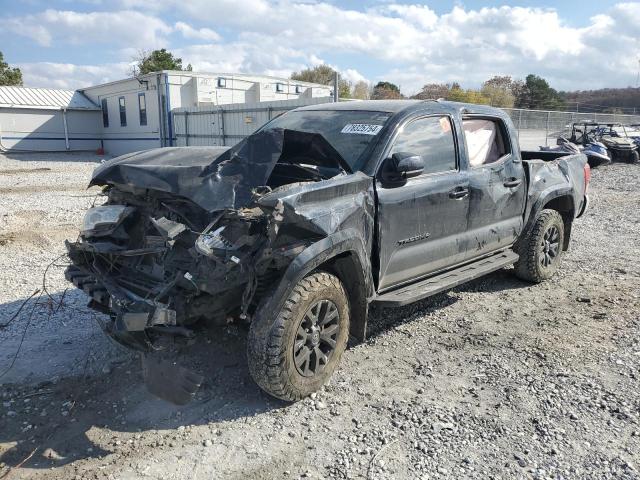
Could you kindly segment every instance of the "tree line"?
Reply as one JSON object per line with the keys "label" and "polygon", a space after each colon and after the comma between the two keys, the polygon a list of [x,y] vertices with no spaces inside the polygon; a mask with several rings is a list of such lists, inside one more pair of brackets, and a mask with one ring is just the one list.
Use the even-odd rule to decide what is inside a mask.
{"label": "tree line", "polygon": [[[339,97],[344,98],[367,99],[400,99],[404,98],[419,99],[443,99],[468,103],[485,104],[503,108],[519,108],[553,110],[561,110],[566,108],[566,103],[562,95],[550,86],[545,79],[531,73],[524,80],[514,79],[510,76],[495,76],[485,81],[479,89],[465,89],[458,82],[448,83],[435,83],[425,84],[419,92],[408,97],[402,94],[399,87],[393,83],[386,81],[382,81],[373,86],[364,81],[360,81],[353,84],[344,79],[339,80]],[[315,83],[332,84],[335,71],[328,65],[318,65],[292,74],[291,79]]]}
{"label": "tree line", "polygon": [[[458,82],[425,84],[417,94],[405,96],[398,85],[387,81],[381,81],[373,86],[362,80],[353,84],[344,79],[339,80],[339,98],[370,99],[443,99],[468,103],[483,104],[504,108],[516,108],[546,110],[566,110],[609,113],[640,113],[640,88],[604,89],[593,91],[575,91],[571,92],[559,91],[551,87],[547,80],[535,74],[528,74],[523,81],[507,75],[493,76],[484,82],[479,89],[465,89]],[[332,84],[335,71],[328,65],[317,65],[292,74],[291,79],[324,84]]]}

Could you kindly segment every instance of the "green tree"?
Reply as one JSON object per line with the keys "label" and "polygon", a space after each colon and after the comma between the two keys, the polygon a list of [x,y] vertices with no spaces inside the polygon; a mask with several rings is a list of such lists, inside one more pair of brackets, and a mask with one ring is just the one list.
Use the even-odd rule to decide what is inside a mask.
{"label": "green tree", "polygon": [[398,86],[390,82],[380,81],[375,86],[371,95],[371,99],[377,100],[390,99],[399,99],[403,98],[403,97]]}
{"label": "green tree", "polygon": [[526,78],[522,90],[516,100],[516,106],[523,108],[545,110],[560,110],[566,107],[564,100],[556,90],[550,87],[547,81],[543,78],[533,74],[529,74]]}
{"label": "green tree", "polygon": [[172,53],[163,48],[164,49],[154,50],[150,52],[146,51],[141,51],[136,59],[138,63],[134,69],[133,73],[142,75],[143,74],[165,70],[193,71],[190,63],[184,69],[182,65],[182,59],[174,56]]}
{"label": "green tree", "polygon": [[461,88],[458,84],[454,84],[450,90],[446,100],[468,103],[481,104],[489,104],[490,100],[489,98],[483,95],[480,91],[471,89],[466,90]]}
{"label": "green tree", "polygon": [[496,107],[505,108],[510,108],[514,106],[515,100],[515,96],[513,92],[514,88],[514,82],[510,76],[494,76],[483,83],[481,90],[482,96],[489,98],[491,105]]}
{"label": "green tree", "polygon": [[[290,77],[293,80],[295,80],[324,85],[333,85],[335,72],[336,72],[332,67],[324,64],[304,69],[299,72],[293,72]],[[351,94],[351,83],[348,81],[339,77],[338,86],[339,98],[350,98]]]}
{"label": "green tree", "polygon": [[2,52],[0,52],[0,86],[23,86],[22,74],[20,69],[16,67],[12,68],[4,61],[4,57]]}

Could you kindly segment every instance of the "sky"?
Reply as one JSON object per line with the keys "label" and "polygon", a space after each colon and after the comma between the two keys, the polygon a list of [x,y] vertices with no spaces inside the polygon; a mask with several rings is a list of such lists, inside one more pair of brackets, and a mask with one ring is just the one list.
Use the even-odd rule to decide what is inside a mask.
{"label": "sky", "polygon": [[521,79],[531,72],[544,77],[557,90],[583,90],[611,87],[636,86],[640,57],[640,2],[620,2],[603,0],[503,2],[485,1],[432,2],[372,0],[190,0],[0,0],[0,48],[7,62],[22,69],[25,86],[74,89],[125,78],[139,51],[166,47],[198,71],[264,74],[287,77],[294,71],[325,62],[353,82],[364,80],[371,83],[386,80],[399,85],[404,94],[414,94],[426,83],[458,82],[465,88],[476,88],[493,75],[508,75]]}

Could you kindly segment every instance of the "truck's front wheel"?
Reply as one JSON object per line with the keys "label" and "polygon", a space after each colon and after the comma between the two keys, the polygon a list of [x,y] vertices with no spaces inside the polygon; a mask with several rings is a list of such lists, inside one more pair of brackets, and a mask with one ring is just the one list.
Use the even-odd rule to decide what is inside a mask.
{"label": "truck's front wheel", "polygon": [[519,243],[516,250],[520,257],[515,265],[515,273],[519,278],[532,282],[539,283],[551,277],[555,272],[562,256],[564,241],[564,222],[559,212],[549,209],[545,209],[539,215],[530,231]]}
{"label": "truck's front wheel", "polygon": [[[268,393],[280,399],[292,401],[301,399],[316,391],[325,384],[336,368],[347,343],[349,328],[349,303],[344,289],[338,277],[325,272],[316,272],[302,279],[294,288],[274,322],[272,316],[266,315],[259,316],[251,326],[248,339],[248,361],[251,374],[258,385]],[[269,325],[261,324],[268,321]]]}

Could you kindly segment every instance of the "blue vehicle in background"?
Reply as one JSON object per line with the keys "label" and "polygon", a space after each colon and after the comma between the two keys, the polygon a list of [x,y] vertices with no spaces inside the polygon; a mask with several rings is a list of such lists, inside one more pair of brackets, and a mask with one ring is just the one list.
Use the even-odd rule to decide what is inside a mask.
{"label": "blue vehicle in background", "polygon": [[567,149],[567,143],[571,143],[578,146],[580,151],[587,156],[588,162],[592,169],[601,165],[612,163],[612,156],[606,145],[600,141],[599,129],[599,124],[587,122],[582,123],[576,123],[572,124],[572,131],[569,140],[561,136],[558,140],[558,145],[562,148]]}
{"label": "blue vehicle in background", "polygon": [[[601,151],[603,146],[607,151],[611,161],[617,161],[629,163],[638,163],[640,156],[638,152],[639,144],[630,137],[625,126],[619,123],[579,122],[572,125],[572,134],[569,140],[576,144],[584,146],[586,151],[588,144],[592,146],[588,150],[595,151]],[[588,155],[585,150],[584,153]]]}

